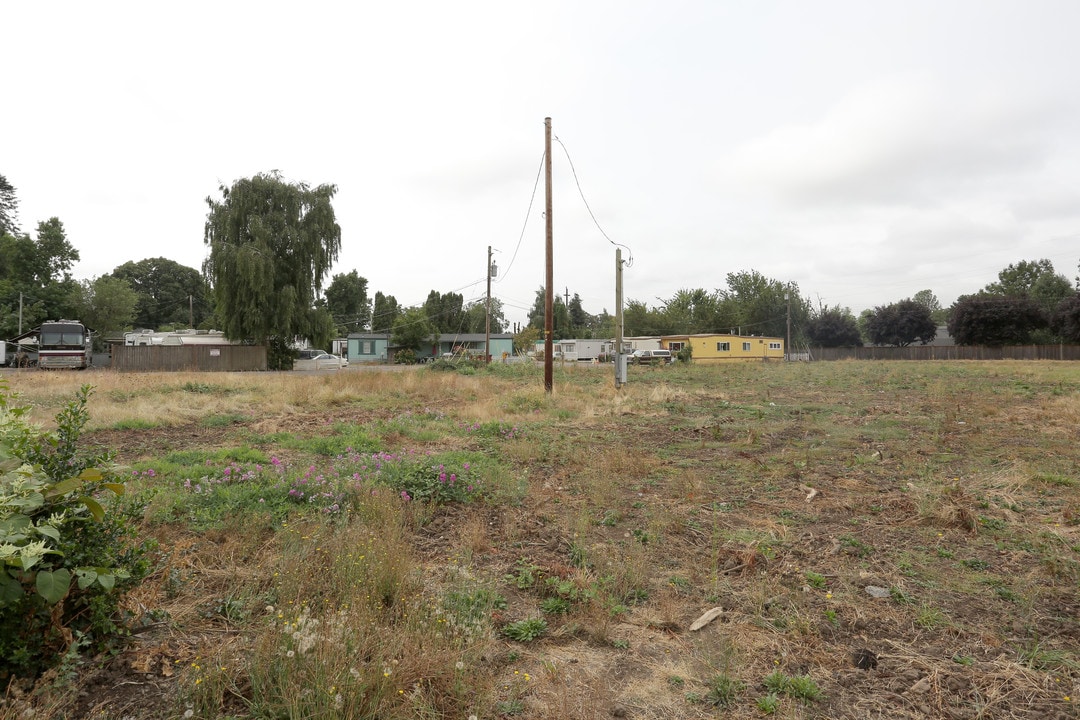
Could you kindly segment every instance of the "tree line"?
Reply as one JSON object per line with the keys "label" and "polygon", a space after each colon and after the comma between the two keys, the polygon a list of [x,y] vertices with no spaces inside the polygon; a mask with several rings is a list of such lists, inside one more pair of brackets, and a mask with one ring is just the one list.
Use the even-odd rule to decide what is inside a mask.
{"label": "tree line", "polygon": [[931,290],[922,290],[911,297],[865,311],[857,318],[846,308],[822,307],[813,313],[806,328],[805,339],[809,344],[819,347],[847,347],[864,345],[901,346],[930,343],[936,338],[939,327],[945,327],[955,344],[995,346],[1035,344],[1080,343],[1080,277],[1073,282],[1055,270],[1049,259],[1012,263],[998,273],[997,279],[976,292],[963,295],[949,308],[943,308]]}
{"label": "tree line", "polygon": [[[204,241],[209,253],[200,271],[161,257],[127,262],[101,277],[76,281],[70,271],[80,257],[58,217],[39,222],[34,237],[18,228],[16,189],[0,174],[0,335],[9,338],[48,319],[77,318],[96,330],[207,328],[222,329],[227,337],[267,345],[271,367],[291,366],[291,346],[299,337],[323,347],[334,337],[356,332],[390,333],[396,346],[417,349],[432,335],[484,332],[488,313],[484,300],[466,303],[461,293],[432,290],[423,304],[404,308],[393,295],[378,291],[370,298],[368,281],[355,270],[329,276],[341,248],[341,231],[332,208],[337,186],[288,182],[274,171],[219,186],[219,195],[208,197]],[[723,289],[680,289],[668,299],[629,300],[624,309],[625,336],[728,333],[791,338],[795,346],[903,345],[932,342],[943,324],[958,344],[1007,344],[1080,342],[1080,287],[1055,271],[1050,260],[1021,261],[1002,270],[995,282],[943,309],[930,289],[855,316],[848,307],[814,306],[794,282],[769,278],[754,270],[728,272]],[[567,292],[553,302],[554,338],[612,338],[616,318],[605,309],[596,315],[586,311],[579,295]],[[529,347],[544,329],[545,289],[541,286],[528,313],[528,325],[516,337],[519,347]],[[504,332],[507,327],[502,301],[491,298],[491,332]]]}

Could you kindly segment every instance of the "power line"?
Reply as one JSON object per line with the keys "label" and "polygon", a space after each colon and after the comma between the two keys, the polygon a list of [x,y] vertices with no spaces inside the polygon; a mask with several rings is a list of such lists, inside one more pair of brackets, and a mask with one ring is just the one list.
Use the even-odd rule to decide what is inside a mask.
{"label": "power line", "polygon": [[543,153],[541,158],[525,218],[519,238],[513,254],[507,268],[503,271],[502,276],[494,282],[501,283],[507,276],[512,268],[522,243],[531,213],[544,164],[546,153]]}
{"label": "power line", "polygon": [[627,268],[633,266],[633,254],[631,249],[624,244],[614,242],[606,233],[600,225],[586,199],[580,184],[576,169],[565,145],[558,136],[555,136],[555,140],[563,149],[571,169],[580,196],[589,214],[597,228],[606,240],[615,247],[625,248],[629,256],[626,263]]}

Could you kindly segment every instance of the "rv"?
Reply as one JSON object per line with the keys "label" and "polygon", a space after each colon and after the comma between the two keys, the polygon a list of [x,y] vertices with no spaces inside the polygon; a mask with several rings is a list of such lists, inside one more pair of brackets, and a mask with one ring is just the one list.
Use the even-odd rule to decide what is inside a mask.
{"label": "rv", "polygon": [[90,366],[92,357],[91,333],[81,322],[72,320],[44,321],[38,330],[38,367],[42,369],[84,369]]}
{"label": "rv", "polygon": [[151,346],[162,345],[167,346],[190,345],[230,345],[239,343],[225,339],[223,332],[215,330],[205,330],[186,329],[166,332],[156,332],[148,330],[141,330],[124,334],[124,345],[129,346]]}

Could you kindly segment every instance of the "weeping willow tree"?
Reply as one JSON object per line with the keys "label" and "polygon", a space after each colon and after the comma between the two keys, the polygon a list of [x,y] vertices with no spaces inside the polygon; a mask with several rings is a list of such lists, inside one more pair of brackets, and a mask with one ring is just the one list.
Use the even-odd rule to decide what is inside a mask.
{"label": "weeping willow tree", "polygon": [[341,248],[341,232],[331,202],[337,188],[333,185],[310,186],[286,182],[276,171],[233,182],[232,187],[220,186],[221,199],[207,198],[208,210],[204,239],[210,251],[203,270],[212,286],[220,325],[227,339],[248,339],[267,346],[270,369],[292,368],[290,344],[295,338],[306,338],[317,346],[326,347],[334,331],[333,319],[325,309],[315,308],[315,299]]}

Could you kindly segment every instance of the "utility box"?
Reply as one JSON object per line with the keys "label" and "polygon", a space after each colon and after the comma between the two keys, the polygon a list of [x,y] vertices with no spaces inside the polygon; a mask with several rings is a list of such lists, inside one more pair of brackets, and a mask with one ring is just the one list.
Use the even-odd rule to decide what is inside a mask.
{"label": "utility box", "polygon": [[626,383],[627,379],[627,373],[628,355],[618,351],[615,356],[615,381],[616,387],[620,387]]}

